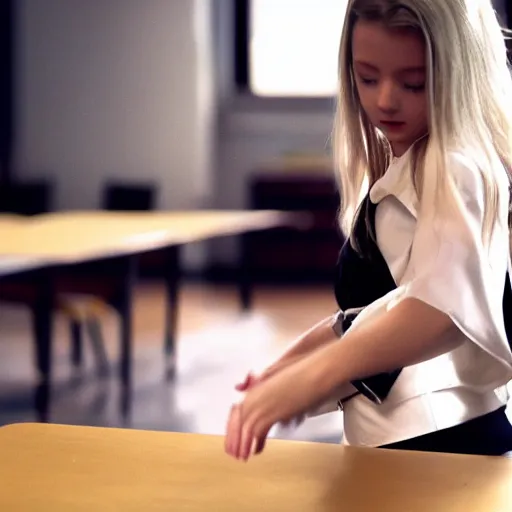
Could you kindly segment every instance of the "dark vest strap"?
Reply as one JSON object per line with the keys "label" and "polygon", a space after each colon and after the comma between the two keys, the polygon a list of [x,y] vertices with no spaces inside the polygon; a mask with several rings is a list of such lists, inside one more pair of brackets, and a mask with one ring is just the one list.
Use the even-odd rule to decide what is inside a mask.
{"label": "dark vest strap", "polygon": [[340,309],[344,311],[348,309],[365,307],[396,288],[396,284],[387,264],[376,243],[375,217],[377,205],[373,204],[367,196],[363,201],[358,212],[354,230],[354,237],[357,242],[358,250],[354,250],[348,238],[344,243],[339,254],[337,266],[337,275],[335,283],[335,296]]}
{"label": "dark vest strap", "polygon": [[[339,254],[335,287],[335,296],[341,310],[345,310],[367,306],[396,288],[396,284],[384,258],[379,249],[376,242],[375,217],[377,205],[373,204],[367,196],[361,205],[354,228],[354,234],[358,246],[358,250],[353,249],[349,239],[345,242]],[[379,374],[371,377],[353,381],[352,385],[362,394],[374,402],[380,403],[386,398],[402,369],[398,369],[392,372]],[[356,315],[345,318],[344,329],[349,328]]]}

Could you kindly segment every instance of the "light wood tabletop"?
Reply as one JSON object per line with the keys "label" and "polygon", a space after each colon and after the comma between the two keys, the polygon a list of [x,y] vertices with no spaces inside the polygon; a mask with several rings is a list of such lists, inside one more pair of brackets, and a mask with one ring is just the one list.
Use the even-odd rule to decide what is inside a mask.
{"label": "light wood tabletop", "polygon": [[244,211],[197,210],[191,211],[161,212],[157,211],[143,212],[115,212],[105,211],[61,212],[25,218],[9,215],[0,215],[0,255],[51,259],[65,263],[152,250],[167,246],[195,242],[218,236],[229,236],[251,231],[296,224],[299,217],[284,212],[274,211]]}
{"label": "light wood tabletop", "polygon": [[512,460],[495,457],[481,457],[418,453],[344,447],[336,445],[270,440],[264,453],[246,463],[232,460],[223,453],[223,437],[189,434],[37,424],[20,424],[0,428],[0,510],[21,512],[44,511],[60,512],[89,511],[190,511],[239,512],[243,511],[366,512],[503,512],[512,510]]}
{"label": "light wood tabletop", "polygon": [[43,258],[31,257],[7,256],[0,255],[0,276],[6,275],[10,275],[41,267],[47,265],[51,265],[53,261],[51,258],[47,260]]}

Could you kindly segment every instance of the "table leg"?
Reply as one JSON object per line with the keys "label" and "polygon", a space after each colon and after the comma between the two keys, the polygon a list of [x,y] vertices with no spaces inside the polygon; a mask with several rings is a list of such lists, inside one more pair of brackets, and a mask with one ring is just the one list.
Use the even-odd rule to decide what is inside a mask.
{"label": "table leg", "polygon": [[122,283],[116,303],[117,308],[120,315],[121,322],[120,345],[120,369],[121,391],[121,416],[126,420],[129,418],[131,411],[133,376],[132,360],[133,356],[133,297],[137,271],[137,257],[131,254],[119,263],[123,266]]}
{"label": "table leg", "polygon": [[164,354],[165,360],[165,370],[166,378],[171,379],[174,375],[175,371],[176,349],[176,338],[178,322],[178,310],[179,290],[181,273],[180,264],[180,246],[172,246],[167,249],[167,267],[164,278],[165,280],[166,302]]}
{"label": "table leg", "polygon": [[32,318],[33,332],[35,347],[36,364],[39,374],[35,394],[35,404],[38,420],[42,422],[47,422],[49,418],[49,407],[51,399],[52,355],[52,347],[54,296],[52,287],[49,278],[43,277],[38,284],[37,296],[32,311]]}

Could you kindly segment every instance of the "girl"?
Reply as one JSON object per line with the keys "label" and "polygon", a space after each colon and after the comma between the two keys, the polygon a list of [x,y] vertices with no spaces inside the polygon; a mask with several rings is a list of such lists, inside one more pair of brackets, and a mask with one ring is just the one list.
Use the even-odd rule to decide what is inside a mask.
{"label": "girl", "polygon": [[225,442],[226,453],[244,460],[263,449],[268,430],[276,423],[288,422],[332,401],[343,405],[344,442],[352,445],[463,453],[501,455],[512,449],[512,427],[505,416],[506,384],[512,377],[512,319],[503,314],[512,304],[509,274],[509,178],[506,170],[512,168],[512,87],[503,35],[489,0],[349,0],[340,47],[338,107],[334,133],[335,158],[341,181],[341,225],[348,238],[340,253],[335,291],[340,310],[303,335],[286,354],[259,377],[250,376],[237,388],[246,392],[245,398],[231,409]]}

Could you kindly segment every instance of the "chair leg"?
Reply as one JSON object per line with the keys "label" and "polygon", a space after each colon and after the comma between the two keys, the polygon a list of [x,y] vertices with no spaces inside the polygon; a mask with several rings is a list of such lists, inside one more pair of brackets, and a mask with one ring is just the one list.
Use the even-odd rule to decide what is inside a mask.
{"label": "chair leg", "polygon": [[96,362],[98,373],[101,376],[105,376],[109,374],[110,367],[106,350],[100,321],[95,317],[88,317],[85,321],[85,325],[91,342],[94,355]]}
{"label": "chair leg", "polygon": [[71,319],[70,322],[71,353],[71,362],[75,368],[79,368],[82,365],[83,359],[82,328],[80,321],[75,319]]}

